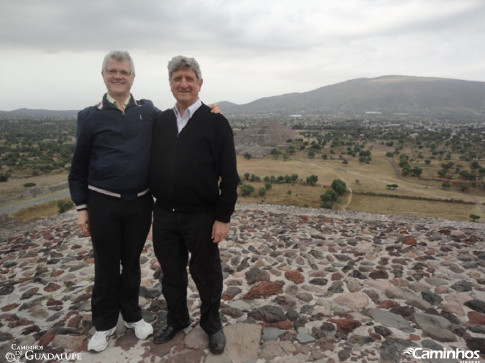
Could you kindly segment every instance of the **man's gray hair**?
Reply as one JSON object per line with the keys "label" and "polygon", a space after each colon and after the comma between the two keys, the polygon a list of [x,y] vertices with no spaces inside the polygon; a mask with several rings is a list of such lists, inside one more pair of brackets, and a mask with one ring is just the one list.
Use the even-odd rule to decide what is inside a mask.
{"label": "man's gray hair", "polygon": [[198,63],[194,58],[190,58],[183,56],[177,56],[172,58],[168,64],[169,80],[171,79],[174,72],[181,69],[191,69],[196,75],[198,80],[201,80],[202,78],[200,67]]}
{"label": "man's gray hair", "polygon": [[127,51],[111,51],[105,56],[102,67],[102,71],[106,71],[106,67],[109,61],[112,59],[119,62],[128,61],[130,64],[131,73],[135,76],[135,72],[134,63],[130,55]]}

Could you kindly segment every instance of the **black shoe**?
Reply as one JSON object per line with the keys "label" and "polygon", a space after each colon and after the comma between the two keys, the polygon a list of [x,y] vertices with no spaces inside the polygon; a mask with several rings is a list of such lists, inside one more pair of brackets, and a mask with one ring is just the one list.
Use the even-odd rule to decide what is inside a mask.
{"label": "black shoe", "polygon": [[224,351],[226,343],[226,339],[223,331],[222,329],[217,332],[209,336],[209,349],[212,354],[220,354]]}
{"label": "black shoe", "polygon": [[190,323],[180,328],[175,328],[171,326],[167,325],[166,325],[158,331],[154,338],[154,343],[157,344],[161,344],[169,341],[174,338],[174,337],[179,331],[184,329],[190,325]]}

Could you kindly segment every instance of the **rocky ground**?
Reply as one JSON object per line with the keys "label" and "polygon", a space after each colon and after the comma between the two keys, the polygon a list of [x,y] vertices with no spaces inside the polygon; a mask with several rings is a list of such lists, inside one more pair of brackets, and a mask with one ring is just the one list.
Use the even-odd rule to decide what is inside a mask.
{"label": "rocky ground", "polygon": [[[2,228],[0,243],[0,359],[8,362],[57,361],[113,362],[434,362],[485,361],[485,224],[433,219],[414,218],[286,207],[238,204],[229,239],[220,245],[225,279],[221,313],[228,342],[224,355],[215,356],[208,352],[207,338],[197,324],[200,300],[192,280],[189,287],[189,306],[194,323],[165,345],[154,345],[151,340],[138,341],[131,330],[127,332],[120,322],[107,350],[97,355],[86,351],[87,340],[93,332],[90,315],[90,295],[93,277],[93,258],[89,238],[80,235],[75,224],[74,212],[24,225]],[[146,319],[157,328],[163,323],[165,305],[161,291],[159,267],[149,238],[142,256],[143,277],[140,302]],[[439,359],[445,352],[464,355],[466,359]],[[482,358],[472,357],[477,350]]]}

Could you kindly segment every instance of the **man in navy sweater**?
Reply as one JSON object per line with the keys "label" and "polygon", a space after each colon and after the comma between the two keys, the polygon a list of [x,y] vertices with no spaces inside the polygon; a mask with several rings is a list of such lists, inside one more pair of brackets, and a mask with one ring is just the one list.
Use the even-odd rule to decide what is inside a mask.
{"label": "man in navy sweater", "polygon": [[[168,64],[170,87],[176,101],[175,107],[164,112],[154,125],[149,183],[151,191],[155,198],[153,233],[154,249],[162,268],[162,290],[168,306],[167,323],[156,335],[154,341],[159,344],[169,341],[181,330],[191,324],[187,306],[187,292],[188,278],[186,268],[188,262],[191,275],[198,289],[202,303],[201,308],[200,326],[209,335],[209,350],[215,354],[223,353],[226,342],[219,313],[223,282],[218,244],[228,236],[230,219],[236,203],[239,179],[236,167],[236,159],[233,134],[230,125],[223,115],[211,113],[211,109],[200,101],[199,92],[203,82],[199,66],[195,59],[179,56],[172,59]],[[188,261],[189,251],[192,258]]]}
{"label": "man in navy sweater", "polygon": [[78,115],[77,141],[68,180],[71,195],[78,213],[78,225],[84,233],[91,235],[95,261],[95,276],[92,294],[92,321],[96,331],[88,343],[88,350],[98,353],[108,347],[108,337],[115,332],[119,314],[123,317],[126,327],[133,328],[138,339],[145,339],[153,333],[153,327],[143,320],[138,302],[141,276],[140,267],[140,256],[151,225],[153,200],[148,188],[148,175],[153,121],[160,113],[149,100],[135,100],[130,92],[135,76],[133,61],[127,52],[113,51],[106,55],[102,68],[102,75],[107,91],[99,105],[83,109]]}

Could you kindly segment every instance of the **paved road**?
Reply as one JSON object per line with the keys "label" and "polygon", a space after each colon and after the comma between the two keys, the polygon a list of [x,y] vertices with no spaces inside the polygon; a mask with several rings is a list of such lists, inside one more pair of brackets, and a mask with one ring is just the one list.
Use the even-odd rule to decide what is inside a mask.
{"label": "paved road", "polygon": [[11,215],[22,209],[30,207],[39,204],[45,203],[51,201],[58,200],[69,196],[69,189],[64,189],[52,193],[37,197],[27,200],[19,200],[10,202],[6,205],[0,206],[0,215],[5,214]]}

